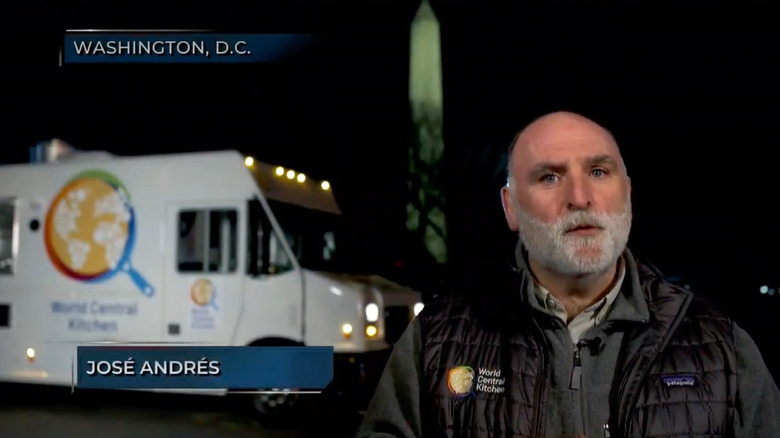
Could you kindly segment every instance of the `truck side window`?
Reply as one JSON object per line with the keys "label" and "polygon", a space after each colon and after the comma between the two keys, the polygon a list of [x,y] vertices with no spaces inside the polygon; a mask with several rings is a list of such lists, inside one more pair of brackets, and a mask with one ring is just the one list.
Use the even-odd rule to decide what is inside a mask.
{"label": "truck side window", "polygon": [[280,274],[289,271],[293,269],[293,264],[284,248],[281,240],[276,232],[272,232],[270,237],[269,248],[270,252],[269,257],[269,267],[268,274]]}
{"label": "truck side window", "polygon": [[5,199],[0,201],[0,274],[4,274],[9,275],[14,273],[14,260],[13,245],[15,209],[14,199]]}
{"label": "truck side window", "polygon": [[248,201],[248,222],[247,257],[247,273],[252,276],[280,274],[292,270],[294,266],[292,261],[284,246],[278,233],[274,230],[268,217],[259,200],[252,199]]}
{"label": "truck side window", "polygon": [[238,265],[237,246],[237,212],[234,210],[210,210],[210,235],[209,272],[231,273],[236,271]]}
{"label": "truck side window", "polygon": [[334,254],[336,250],[335,234],[331,231],[323,233],[323,250],[322,259],[328,261],[332,260],[334,258]]}
{"label": "truck side window", "polygon": [[177,255],[178,268],[180,272],[196,272],[229,273],[235,272],[238,266],[237,210],[212,210],[202,209],[200,210],[184,210],[179,212],[179,231]]}

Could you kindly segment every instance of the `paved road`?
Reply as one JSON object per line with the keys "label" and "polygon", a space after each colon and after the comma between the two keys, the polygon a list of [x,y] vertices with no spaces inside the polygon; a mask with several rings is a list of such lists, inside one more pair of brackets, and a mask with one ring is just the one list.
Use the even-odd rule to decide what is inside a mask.
{"label": "paved road", "polygon": [[71,395],[69,389],[32,387],[23,385],[5,385],[0,385],[0,438],[81,438],[93,436],[104,438],[168,438],[172,437],[233,438],[253,437],[258,438],[346,438],[352,436],[360,418],[353,410],[330,403],[309,408],[303,416],[297,417],[294,425],[261,426],[243,409],[237,398],[188,396],[129,392],[79,391]]}

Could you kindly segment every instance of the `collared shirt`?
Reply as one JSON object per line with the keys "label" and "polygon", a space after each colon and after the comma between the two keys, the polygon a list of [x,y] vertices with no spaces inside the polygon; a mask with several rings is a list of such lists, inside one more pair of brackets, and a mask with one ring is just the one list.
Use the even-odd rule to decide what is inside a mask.
{"label": "collared shirt", "polygon": [[[609,293],[603,298],[586,309],[576,316],[567,324],[568,330],[572,340],[575,345],[590,328],[598,325],[605,320],[611,308],[621,289],[625,274],[625,264],[621,259],[618,265],[619,272],[618,277]],[[566,324],[568,319],[568,315],[564,307],[559,300],[554,297],[547,289],[535,282],[534,293],[540,305],[546,310],[559,318]]]}

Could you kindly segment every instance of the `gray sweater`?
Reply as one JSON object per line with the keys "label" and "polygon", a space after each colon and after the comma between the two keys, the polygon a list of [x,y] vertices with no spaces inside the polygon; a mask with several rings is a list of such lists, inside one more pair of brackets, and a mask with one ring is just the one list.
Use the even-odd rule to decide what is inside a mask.
{"label": "gray sweater", "polygon": [[[585,436],[591,438],[604,437],[604,427],[609,415],[609,393],[621,343],[622,332],[607,334],[597,326],[590,329],[583,336],[587,338],[600,337],[604,348],[596,355],[591,355],[586,348],[581,355],[582,384],[580,390],[570,389],[573,362],[574,344],[563,321],[553,315],[548,315],[557,322],[544,332],[550,346],[548,353],[554,366],[549,396],[550,400],[546,426],[546,436]],[[420,356],[422,342],[419,322],[414,320],[394,347],[373,398],[357,434],[357,438],[421,437],[420,398],[421,361]],[[736,419],[736,437],[755,438],[780,438],[780,390],[770,374],[754,341],[743,329],[736,327],[736,343],[738,358],[738,385],[741,413]],[[648,320],[649,311],[644,300],[631,291],[636,288],[627,285],[617,297],[606,319]],[[528,300],[533,305],[541,307],[537,300]]]}

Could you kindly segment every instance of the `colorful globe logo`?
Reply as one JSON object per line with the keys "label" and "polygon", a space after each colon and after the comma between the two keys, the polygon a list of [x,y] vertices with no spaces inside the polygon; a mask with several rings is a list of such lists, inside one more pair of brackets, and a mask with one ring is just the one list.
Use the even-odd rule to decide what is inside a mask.
{"label": "colorful globe logo", "polygon": [[135,242],[135,216],[127,189],[116,177],[105,171],[93,170],[81,173],[67,182],[54,198],[47,214],[44,227],[44,238],[47,252],[54,266],[64,275],[75,280],[91,283],[107,281],[119,272],[126,273],[143,294],[152,296],[155,290],[131,265],[130,258]]}
{"label": "colorful globe logo", "polygon": [[198,279],[191,287],[190,295],[193,303],[199,306],[204,307],[208,306],[217,310],[217,307],[215,303],[216,293],[215,287],[211,281],[207,279]]}
{"label": "colorful globe logo", "polygon": [[466,366],[458,366],[450,369],[448,372],[447,381],[448,389],[453,395],[460,396],[464,396],[470,394],[472,389],[475,374],[473,368]]}

